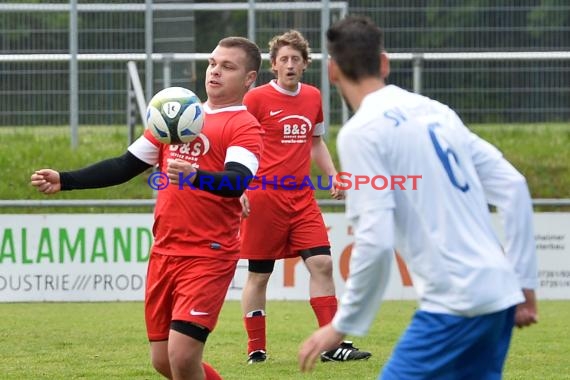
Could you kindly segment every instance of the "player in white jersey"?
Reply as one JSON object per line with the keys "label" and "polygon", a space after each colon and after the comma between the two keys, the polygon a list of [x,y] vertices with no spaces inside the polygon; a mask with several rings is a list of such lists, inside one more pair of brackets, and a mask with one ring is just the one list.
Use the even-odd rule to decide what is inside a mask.
{"label": "player in white jersey", "polygon": [[[368,330],[382,300],[396,246],[410,268],[421,305],[383,370],[381,379],[500,379],[513,327],[525,327],[537,322],[537,310],[534,290],[537,285],[537,267],[530,195],[524,177],[491,145],[470,132],[450,108],[438,102],[384,83],[389,71],[388,57],[382,50],[382,31],[366,17],[348,17],[334,24],[327,32],[329,52],[329,76],[355,113],[341,130],[337,143],[347,190],[346,213],[354,228],[355,240],[345,292],[332,323],[316,331],[302,346],[299,355],[301,371],[310,370],[319,353],[336,345],[346,335],[364,335]],[[488,204],[495,205],[502,216],[505,232],[505,244],[503,248],[492,229]]]}

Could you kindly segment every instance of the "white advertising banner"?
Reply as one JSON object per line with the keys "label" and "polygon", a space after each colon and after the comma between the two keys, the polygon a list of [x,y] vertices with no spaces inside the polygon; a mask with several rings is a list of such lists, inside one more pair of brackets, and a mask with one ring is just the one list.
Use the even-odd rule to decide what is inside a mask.
{"label": "white advertising banner", "polygon": [[[55,301],[90,301],[143,300],[146,266],[152,241],[152,214],[65,214],[33,215],[11,214],[0,216],[0,302]],[[542,299],[570,299],[570,213],[537,213],[534,220],[539,264],[540,285],[537,295]],[[309,279],[308,273],[300,258],[277,262],[268,289],[268,299],[308,300]],[[337,294],[341,296],[348,271],[352,240],[351,230],[342,213],[324,213],[325,218],[333,250],[334,272]],[[398,257],[394,262],[385,299],[415,299],[412,281],[404,262]],[[247,262],[241,260],[226,298],[236,300],[241,298],[241,291],[247,276]],[[493,215],[494,222],[498,226],[498,217]]]}

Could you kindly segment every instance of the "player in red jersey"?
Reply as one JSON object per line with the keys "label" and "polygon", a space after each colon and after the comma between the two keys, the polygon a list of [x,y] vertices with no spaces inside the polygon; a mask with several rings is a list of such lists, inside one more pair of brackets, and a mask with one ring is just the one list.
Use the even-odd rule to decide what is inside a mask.
{"label": "player in red jersey", "polygon": [[[309,186],[299,186],[310,174],[311,157],[328,179],[321,182],[323,186],[335,184],[336,170],[322,136],[325,132],[320,91],[315,87],[299,82],[310,61],[308,41],[297,31],[292,30],[282,35],[276,36],[269,42],[271,67],[277,79],[249,91],[243,100],[248,109],[260,122],[264,131],[264,150],[257,176],[242,199],[245,217],[242,222],[242,237],[241,258],[248,259],[248,276],[242,297],[242,308],[245,326],[248,336],[248,363],[264,362],[266,358],[266,324],[265,317],[267,284],[274,267],[275,260],[301,256],[310,274],[310,302],[320,327],[328,324],[336,313],[337,303],[332,273],[333,268],[327,231],[319,208],[314,197],[314,190]],[[368,359],[371,354],[357,349],[349,342],[344,342],[341,346],[322,355],[322,361],[338,361]],[[344,194],[335,186],[331,186],[331,197],[342,200]]]}
{"label": "player in red jersey", "polygon": [[171,379],[215,379],[220,377],[213,368],[202,362],[203,351],[207,337],[215,327],[227,290],[234,275],[239,253],[239,233],[241,210],[239,198],[247,184],[243,180],[256,174],[262,145],[260,124],[242,105],[243,97],[256,78],[261,62],[260,50],[255,44],[242,37],[229,37],[221,40],[210,56],[205,83],[208,100],[204,103],[205,117],[202,132],[196,140],[182,145],[161,145],[148,131],[131,145],[123,156],[103,161],[83,169],[62,173],[49,169],[38,170],[31,176],[31,182],[39,191],[50,194],[65,190],[105,187],[125,182],[156,164],[168,177],[171,183],[157,195],[153,232],[155,238],[148,266],[145,300],[145,317],[153,367],[162,375]]}

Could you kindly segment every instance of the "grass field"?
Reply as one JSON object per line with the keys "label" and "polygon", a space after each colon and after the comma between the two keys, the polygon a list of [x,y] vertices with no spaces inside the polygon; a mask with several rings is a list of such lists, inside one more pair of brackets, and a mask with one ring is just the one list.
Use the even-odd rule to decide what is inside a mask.
{"label": "grass field", "polygon": [[[145,174],[137,177],[125,184],[111,188],[64,192],[48,198],[36,192],[29,184],[29,177],[34,170],[47,167],[63,170],[76,169],[105,158],[113,157],[124,153],[127,146],[127,129],[124,125],[114,127],[81,127],[79,134],[80,145],[75,151],[70,148],[69,127],[0,127],[0,165],[3,169],[3,179],[0,183],[0,199],[144,199],[152,197],[152,192],[148,186]],[[505,156],[527,177],[533,198],[570,198],[570,148],[570,124],[481,125],[472,126],[473,130],[502,150]],[[108,209],[29,209],[3,209],[2,212],[117,212],[130,210]],[[332,127],[327,142],[332,155],[336,160],[336,147],[335,140],[338,127]],[[328,198],[327,191],[317,191],[317,198]]]}
{"label": "grass field", "polygon": [[[150,365],[143,318],[143,305],[139,302],[118,302],[114,303],[44,303],[0,304],[0,378],[7,380],[34,379],[159,379]],[[251,366],[245,364],[245,348],[246,336],[242,326],[241,314],[238,301],[228,301],[224,307],[218,326],[208,341],[205,357],[227,380],[348,379],[374,379],[415,310],[415,303],[410,301],[388,301],[384,303],[368,336],[363,338],[354,338],[355,344],[372,352],[373,356],[368,362],[338,363],[318,363],[314,372],[304,375],[298,372],[296,356],[300,342],[310,334],[316,323],[308,302],[274,301],[268,303],[268,343],[269,361],[263,364]],[[543,301],[539,303],[540,323],[531,328],[515,331],[513,342],[505,370],[505,379],[537,380],[550,379],[570,379],[568,354],[570,350],[570,301]]]}
{"label": "grass field", "polygon": [[[159,379],[150,365],[144,325],[142,303],[0,303],[0,379]],[[315,327],[314,317],[307,302],[273,302],[268,304],[268,347],[270,358],[266,364],[254,366],[245,365],[245,337],[238,302],[226,302],[217,330],[208,341],[206,360],[212,363],[226,379],[261,380],[270,379],[374,379],[415,309],[414,302],[385,302],[369,336],[355,339],[356,345],[373,352],[373,359],[362,363],[320,363],[312,374],[303,375],[298,372],[296,357],[299,344]],[[152,198],[144,174],[123,185],[107,189],[64,192],[49,198],[39,194],[29,186],[29,177],[34,170],[44,167],[68,170],[123,153],[127,145],[126,127],[81,127],[78,150],[70,150],[69,128],[5,128],[0,128],[0,164],[3,169],[3,179],[0,183],[0,199],[133,199]],[[526,175],[534,198],[570,198],[570,124],[534,124],[530,125],[494,125],[474,126],[473,130],[494,144]],[[570,301],[540,301],[540,324],[530,329],[516,331],[504,379],[570,379],[569,365],[570,339]],[[97,209],[3,208],[2,213],[25,212],[107,212],[142,211],[134,209]],[[328,146],[336,158],[334,139],[337,129],[332,128]],[[317,196],[323,198],[328,194],[320,192]]]}

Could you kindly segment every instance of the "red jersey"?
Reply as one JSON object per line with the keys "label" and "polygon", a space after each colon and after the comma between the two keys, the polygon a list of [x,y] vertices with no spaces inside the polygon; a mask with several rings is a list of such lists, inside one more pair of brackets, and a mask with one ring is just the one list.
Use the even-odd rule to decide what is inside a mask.
{"label": "red jersey", "polygon": [[265,148],[261,160],[255,183],[260,186],[262,180],[271,181],[276,177],[279,188],[284,180],[286,185],[294,180],[299,185],[310,173],[312,137],[324,134],[322,104],[320,92],[316,87],[300,83],[296,92],[292,92],[279,87],[274,80],[266,84],[251,90],[245,95],[244,103],[250,113],[254,115],[261,124],[264,133],[263,138]]}
{"label": "red jersey", "polygon": [[[181,190],[178,185],[171,184],[158,192],[153,230],[154,240],[153,252],[166,255],[187,256],[210,256],[223,257],[233,260],[238,257],[240,244],[239,237],[241,206],[238,198],[224,198],[202,190],[185,186]],[[242,106],[229,107],[213,111],[204,103],[205,116],[203,128],[199,136],[192,142],[181,145],[167,145],[159,143],[147,129],[142,138],[129,147],[129,151],[142,160],[151,164],[159,163],[159,170],[165,172],[168,159],[181,159],[193,163],[195,167],[203,170],[216,172],[223,171],[226,160],[242,163],[255,173],[256,167],[250,163],[252,154],[259,160],[262,146],[261,131],[258,121]]]}

